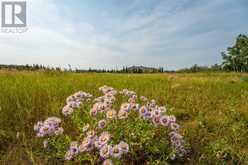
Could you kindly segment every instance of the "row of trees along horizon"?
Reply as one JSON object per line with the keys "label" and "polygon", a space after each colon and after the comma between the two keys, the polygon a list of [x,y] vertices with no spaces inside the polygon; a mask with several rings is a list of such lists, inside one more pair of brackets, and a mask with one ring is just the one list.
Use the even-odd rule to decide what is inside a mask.
{"label": "row of trees along horizon", "polygon": [[58,67],[50,67],[42,65],[35,64],[31,65],[7,65],[1,64],[0,66],[0,70],[23,70],[34,71],[38,70],[66,72],[73,72],[80,73],[84,72],[107,73],[152,73],[175,72],[193,72],[216,71],[225,71],[244,72],[248,72],[248,38],[245,34],[240,34],[236,39],[235,43],[232,47],[228,47],[226,51],[225,52],[221,52],[221,55],[223,60],[222,64],[215,64],[209,67],[210,66],[200,66],[196,64],[189,68],[186,68],[175,71],[168,71],[163,68],[164,67],[155,68],[151,67],[139,66],[124,67],[121,69],[93,69],[91,68],[83,70],[84,69],[78,69],[72,70],[70,65],[69,64],[69,69],[65,69]]}

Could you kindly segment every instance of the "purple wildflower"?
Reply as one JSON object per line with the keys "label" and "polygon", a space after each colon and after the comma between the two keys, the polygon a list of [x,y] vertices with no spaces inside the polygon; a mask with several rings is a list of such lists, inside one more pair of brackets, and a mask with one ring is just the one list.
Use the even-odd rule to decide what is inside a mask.
{"label": "purple wildflower", "polygon": [[71,150],[68,150],[65,155],[65,157],[64,155],[65,160],[71,160],[73,158],[73,154],[69,151]]}
{"label": "purple wildflower", "polygon": [[62,135],[64,131],[65,130],[61,127],[58,128],[58,129],[54,131],[55,135]]}
{"label": "purple wildflower", "polygon": [[174,131],[170,132],[169,135],[170,137],[174,137],[178,139],[182,139],[183,137],[178,133]]}
{"label": "purple wildflower", "polygon": [[78,147],[72,147],[71,146],[70,151],[73,155],[77,155],[79,152],[79,151]]}
{"label": "purple wildflower", "polygon": [[147,110],[146,106],[142,106],[139,110],[139,113],[141,117],[145,116],[146,112],[147,114],[148,108]]}
{"label": "purple wildflower", "polygon": [[71,114],[72,112],[73,114],[73,108],[70,107],[70,105],[67,105],[63,107],[62,112],[64,116],[67,116]]}
{"label": "purple wildflower", "polygon": [[154,117],[161,116],[161,111],[158,109],[154,109],[152,112],[152,114]]}
{"label": "purple wildflower", "polygon": [[42,137],[48,135],[52,135],[54,133],[55,129],[53,126],[50,126],[46,124],[47,125],[43,125],[39,130],[39,132],[38,132],[40,137]]}
{"label": "purple wildflower", "polygon": [[133,110],[139,110],[139,104],[133,103],[132,102],[131,107]]}
{"label": "purple wildflower", "polygon": [[105,159],[109,157],[110,155],[111,146],[109,145],[104,145],[100,150],[100,156]]}
{"label": "purple wildflower", "polygon": [[173,115],[171,115],[169,116],[170,122],[174,122],[175,124],[176,120],[176,117]]}
{"label": "purple wildflower", "polygon": [[90,126],[88,123],[83,127],[82,131],[83,129],[83,132],[89,131],[88,130]]}
{"label": "purple wildflower", "polygon": [[118,113],[118,118],[120,119],[124,119],[128,118],[128,112],[124,111],[125,110],[120,110]]}
{"label": "purple wildflower", "polygon": [[93,139],[94,138],[96,134],[94,130],[90,130],[92,131],[88,131],[87,134],[86,132],[87,138]]}
{"label": "purple wildflower", "polygon": [[95,147],[99,149],[102,147],[104,146],[101,144],[100,145],[99,138],[96,138],[94,142]]}
{"label": "purple wildflower", "polygon": [[102,134],[100,135],[98,140],[100,145],[101,146],[106,145],[104,144],[108,144],[107,143],[110,139],[110,134],[107,132],[102,132],[104,133],[100,133]]}
{"label": "purple wildflower", "polygon": [[121,106],[120,110],[125,110],[123,111],[129,112],[131,108],[131,105],[128,103],[123,103]]}
{"label": "purple wildflower", "polygon": [[153,117],[153,120],[152,120],[155,125],[159,125],[160,123],[160,118],[162,117],[158,116]]}
{"label": "purple wildflower", "polygon": [[93,117],[95,117],[96,116],[98,111],[96,110],[98,109],[93,109],[93,107],[90,111],[90,115]]}
{"label": "purple wildflower", "polygon": [[162,112],[166,112],[167,111],[165,106],[162,106],[157,108]]}
{"label": "purple wildflower", "polygon": [[169,117],[165,115],[164,117],[163,115],[160,119],[160,121],[161,125],[165,126],[169,126],[170,121]]}
{"label": "purple wildflower", "polygon": [[77,155],[79,153],[78,144],[76,141],[72,141],[74,142],[71,142],[70,147],[70,149],[69,149],[72,154],[73,155]]}
{"label": "purple wildflower", "polygon": [[43,147],[46,148],[47,148],[48,144],[48,142],[49,141],[45,140],[43,142]]}
{"label": "purple wildflower", "polygon": [[175,160],[176,159],[176,155],[175,154],[171,154],[170,157],[171,160]]}
{"label": "purple wildflower", "polygon": [[110,152],[112,157],[119,158],[120,158],[122,154],[122,149],[118,146],[120,145],[115,145],[111,148]]}
{"label": "purple wildflower", "polygon": [[50,126],[52,126],[56,128],[58,127],[61,122],[61,119],[56,117],[51,117],[47,118],[44,122],[44,124],[46,124]]}
{"label": "purple wildflower", "polygon": [[118,144],[120,146],[118,147],[122,149],[121,150],[125,153],[127,153],[129,150],[129,145],[126,143],[122,141]]}
{"label": "purple wildflower", "polygon": [[145,119],[152,119],[152,113],[149,111],[147,111],[147,112],[144,116]]}
{"label": "purple wildflower", "polygon": [[175,123],[170,123],[170,126],[171,130],[176,131],[178,131],[180,127],[179,124]]}
{"label": "purple wildflower", "polygon": [[91,148],[93,140],[92,142],[92,139],[88,138],[84,138],[84,139],[80,145],[79,144],[79,148],[78,146],[80,152],[83,152],[89,150],[89,148]]}
{"label": "purple wildflower", "polygon": [[98,123],[98,127],[102,129],[102,128],[106,127],[107,123],[107,121],[103,119],[104,120],[100,120]]}
{"label": "purple wildflower", "polygon": [[43,126],[43,122],[39,121],[40,122],[36,122],[38,123],[34,125],[34,131],[39,131],[39,129]]}
{"label": "purple wildflower", "polygon": [[72,108],[79,108],[81,104],[81,102],[79,101],[74,101],[67,104]]}

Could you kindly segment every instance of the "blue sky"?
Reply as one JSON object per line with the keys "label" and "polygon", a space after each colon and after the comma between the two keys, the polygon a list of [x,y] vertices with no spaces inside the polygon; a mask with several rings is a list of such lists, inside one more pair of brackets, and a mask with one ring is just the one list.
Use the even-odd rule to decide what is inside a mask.
{"label": "blue sky", "polygon": [[241,33],[246,35],[248,31],[248,0],[124,0],[75,0],[71,1],[61,0],[27,0],[28,28],[28,32],[21,34],[8,34],[0,33],[0,63],[5,64],[43,64],[51,66],[67,67],[69,63],[74,68],[122,68],[122,66],[140,65],[153,66],[155,67],[162,66],[168,69],[176,69],[188,67],[194,64],[209,65],[222,62],[220,52],[225,50],[228,46],[232,45],[237,35]]}

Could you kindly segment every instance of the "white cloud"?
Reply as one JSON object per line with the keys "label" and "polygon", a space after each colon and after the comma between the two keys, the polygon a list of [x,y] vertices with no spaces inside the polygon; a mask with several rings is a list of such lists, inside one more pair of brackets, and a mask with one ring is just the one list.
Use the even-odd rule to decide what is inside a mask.
{"label": "white cloud", "polygon": [[68,21],[61,16],[56,6],[56,1],[52,0],[41,0],[31,1],[28,2],[29,9],[28,14],[30,14],[30,23],[28,32],[21,34],[0,34],[0,44],[1,52],[0,59],[1,63],[34,64],[45,64],[66,67],[68,63],[76,67],[102,67],[106,60],[112,56],[113,52],[107,48],[98,46],[94,43],[96,39],[92,38],[83,40],[83,38],[75,39],[69,35],[71,34],[75,36],[80,32],[88,35],[94,31],[94,27],[87,23],[80,23],[75,27]]}

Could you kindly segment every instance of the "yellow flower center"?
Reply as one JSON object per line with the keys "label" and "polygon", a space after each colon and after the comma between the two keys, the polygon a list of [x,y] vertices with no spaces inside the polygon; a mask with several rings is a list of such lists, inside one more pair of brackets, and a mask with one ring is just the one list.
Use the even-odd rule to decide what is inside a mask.
{"label": "yellow flower center", "polygon": [[108,151],[108,148],[106,146],[103,150],[103,152],[105,155]]}
{"label": "yellow flower center", "polygon": [[121,147],[122,149],[126,149],[127,147],[127,145],[126,144],[122,144]]}
{"label": "yellow flower center", "polygon": [[114,147],[114,150],[113,148],[114,153],[118,153],[119,151],[118,147]]}
{"label": "yellow flower center", "polygon": [[43,128],[43,132],[44,130],[45,132],[49,130],[49,129],[50,128],[47,127]]}
{"label": "yellow flower center", "polygon": [[102,142],[107,140],[107,137],[101,137],[101,139],[100,139]]}

